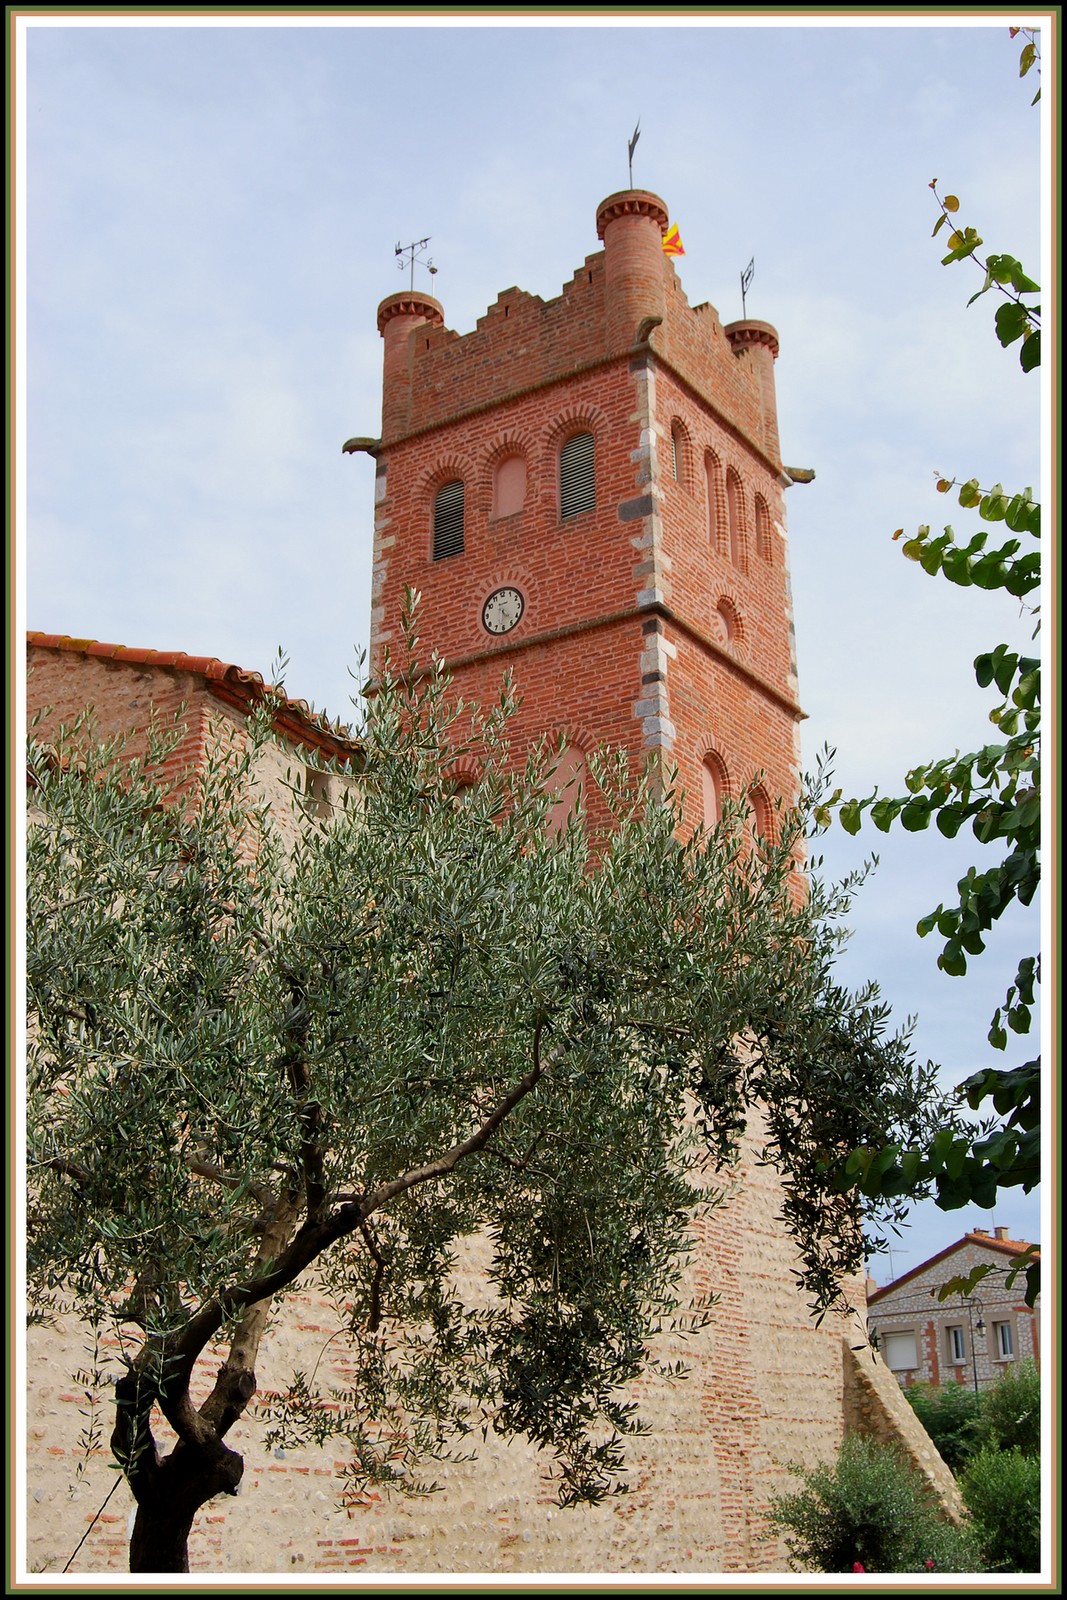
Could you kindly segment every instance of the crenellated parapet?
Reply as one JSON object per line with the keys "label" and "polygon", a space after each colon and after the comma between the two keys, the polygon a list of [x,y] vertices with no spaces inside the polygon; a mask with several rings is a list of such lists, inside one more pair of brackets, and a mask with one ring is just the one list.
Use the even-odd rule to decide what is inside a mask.
{"label": "crenellated parapet", "polygon": [[639,350],[672,370],[726,425],[761,453],[775,470],[780,466],[772,363],[778,351],[777,335],[768,323],[739,321],[724,329],[715,308],[706,303],[691,308],[662,242],[670,222],[667,204],[650,190],[628,189],[608,196],[596,210],[596,228],[604,250],[587,257],[557,298],[547,301],[515,286],[502,291],[468,334],[460,335],[445,328],[443,306],[433,297],[408,290],[388,296],[378,308],[378,326],[385,342],[382,437],[384,446],[576,376],[609,361],[632,358]]}

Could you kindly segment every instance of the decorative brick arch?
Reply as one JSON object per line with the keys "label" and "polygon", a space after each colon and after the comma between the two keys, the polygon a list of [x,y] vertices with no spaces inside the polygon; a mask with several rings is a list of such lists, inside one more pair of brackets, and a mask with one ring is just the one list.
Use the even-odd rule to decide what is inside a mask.
{"label": "decorative brick arch", "polygon": [[476,511],[471,492],[475,481],[473,465],[468,457],[450,453],[438,458],[418,475],[415,481],[415,494],[421,506],[428,552],[436,560],[437,495],[448,484],[458,481],[463,487],[463,535],[461,547],[466,543],[466,532],[472,513]]}
{"label": "decorative brick arch", "polygon": [[475,759],[467,754],[455,758],[446,768],[443,775],[452,787],[459,792],[472,786],[480,777],[483,769]]}
{"label": "decorative brick arch", "polygon": [[748,571],[746,511],[744,487],[740,475],[734,467],[729,466],[726,473],[726,501],[728,532],[728,548],[731,561],[740,572]]}
{"label": "decorative brick arch", "polygon": [[717,601],[712,614],[712,626],[718,638],[737,654],[743,653],[745,645],[745,630],[742,615],[735,601],[728,595],[721,595]]}
{"label": "decorative brick arch", "polygon": [[549,769],[545,786],[558,792],[558,797],[548,812],[548,827],[554,831],[562,830],[577,806],[580,789],[587,795],[590,778],[587,757],[597,742],[587,728],[571,725],[565,725],[552,736],[554,742],[561,735],[566,742],[555,763]]}
{"label": "decorative brick arch", "polygon": [[[485,514],[491,518],[512,515],[525,507],[531,493],[531,477],[530,464],[534,454],[533,442],[527,433],[509,430],[493,439],[485,459],[484,469],[479,479],[479,500],[484,503]],[[523,463],[521,495],[516,485],[501,481],[502,468],[506,472],[508,464],[517,461]]]}
{"label": "decorative brick arch", "polygon": [[762,782],[755,782],[747,789],[747,799],[750,809],[750,824],[754,837],[773,843],[776,835],[775,824],[775,809]]}
{"label": "decorative brick arch", "polygon": [[704,471],[708,540],[712,547],[719,553],[728,554],[728,542],[724,475],[720,458],[711,447],[706,447],[704,453]]}
{"label": "decorative brick arch", "polygon": [[543,461],[555,471],[559,453],[566,440],[579,433],[586,432],[592,433],[595,441],[603,438],[606,426],[606,418],[601,408],[585,404],[572,404],[564,407],[559,413],[543,440]]}
{"label": "decorative brick arch", "polygon": [[420,473],[415,481],[415,491],[431,510],[436,493],[446,483],[456,480],[462,481],[467,488],[471,487],[476,479],[475,467],[469,457],[454,452],[437,459]]}
{"label": "decorative brick arch", "polygon": [[755,497],[755,526],[757,555],[763,560],[769,563],[774,559],[773,525],[769,506],[763,495],[757,493]]}
{"label": "decorative brick arch", "polygon": [[728,768],[714,736],[708,733],[699,743],[702,793],[702,810],[704,827],[714,827],[721,820],[723,803],[731,796],[731,786]]}
{"label": "decorative brick arch", "polygon": [[485,458],[486,465],[491,468],[502,460],[514,455],[522,455],[528,462],[534,457],[536,447],[534,438],[528,431],[509,429],[496,435],[490,440]]}
{"label": "decorative brick arch", "polygon": [[[606,420],[600,408],[583,404],[567,406],[561,411],[544,440],[543,466],[539,497],[545,509],[551,507],[555,516],[562,520],[561,489],[562,452],[569,441],[579,435],[589,434],[593,441],[592,486],[594,503],[599,501],[596,488],[597,474],[597,462],[602,459],[606,434]],[[586,507],[585,513],[593,508]]]}

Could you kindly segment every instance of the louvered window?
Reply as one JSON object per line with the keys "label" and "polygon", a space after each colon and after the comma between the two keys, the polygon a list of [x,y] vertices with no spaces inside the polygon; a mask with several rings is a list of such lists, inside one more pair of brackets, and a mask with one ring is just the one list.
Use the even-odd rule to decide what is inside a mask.
{"label": "louvered window", "polygon": [[464,549],[464,486],[461,480],[453,480],[439,488],[434,503],[433,544],[433,559],[438,560],[462,553]]}
{"label": "louvered window", "polygon": [[675,481],[679,482],[683,481],[683,455],[684,449],[681,430],[679,424],[673,424],[671,431],[671,444],[672,474]]}
{"label": "louvered window", "polygon": [[594,441],[591,432],[573,435],[564,445],[560,457],[560,516],[565,519],[595,508]]}

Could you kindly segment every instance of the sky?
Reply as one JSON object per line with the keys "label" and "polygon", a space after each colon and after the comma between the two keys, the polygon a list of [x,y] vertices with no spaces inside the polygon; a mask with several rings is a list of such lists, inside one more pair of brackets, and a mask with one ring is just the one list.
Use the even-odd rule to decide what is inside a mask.
{"label": "sky", "polygon": [[[992,296],[966,306],[982,279],[972,262],[943,269],[931,180],[960,197],[960,218],[1038,277],[1049,275],[1048,136],[1004,15],[807,19],[747,11],[735,21],[687,12],[591,19],[363,17],[292,18],[28,16],[20,60],[16,269],[21,319],[15,552],[21,616],[30,629],[218,657],[269,676],[279,647],[288,655],[287,690],[336,716],[347,712],[355,650],[368,642],[374,463],[340,450],[347,437],[379,433],[381,364],[377,303],[404,285],[394,247],[427,237],[446,324],[461,334],[511,284],[551,299],[595,249],[597,202],[627,184],[627,142],[640,119],[632,180],[664,197],[685,246],[676,266],[691,304],[711,300],[725,322],[741,316],[740,270],[755,260],[746,312],[778,329],[777,391],[783,460],[817,475],[786,494],[806,767],[829,745],[846,795],[901,791],[902,775],[920,761],[987,743],[992,698],[974,686],[972,657],[1002,640],[1029,650],[1034,623],[1007,596],[953,588],[904,560],[893,530],[952,521],[962,535],[978,522],[934,491],[935,475],[1047,488],[1048,371],[1027,376],[994,339]],[[900,1020],[916,1016],[915,1049],[954,1082],[983,1065],[1017,1064],[1031,1040],[1006,1059],[989,1050],[984,1033],[1021,956],[1038,947],[1036,911],[1010,919],[966,980],[944,976],[914,927],[983,853],[971,838],[863,833],[852,842],[836,826],[817,848],[836,877],[876,850],[881,864],[855,903],[840,973],[854,987],[874,977]],[[1036,1237],[1039,1199],[1006,1192],[992,1214],[922,1207],[872,1271],[884,1283],[979,1225]]]}

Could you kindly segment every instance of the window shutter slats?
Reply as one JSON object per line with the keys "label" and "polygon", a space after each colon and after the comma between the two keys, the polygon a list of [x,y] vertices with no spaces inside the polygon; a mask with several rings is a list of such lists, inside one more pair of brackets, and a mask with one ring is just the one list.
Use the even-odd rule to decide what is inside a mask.
{"label": "window shutter slats", "polygon": [[462,553],[464,549],[464,486],[462,481],[454,480],[442,486],[435,497],[433,532],[433,560],[439,560]]}
{"label": "window shutter slats", "polygon": [[595,508],[594,441],[592,433],[583,433],[574,436],[564,444],[560,458],[560,516],[564,519]]}

